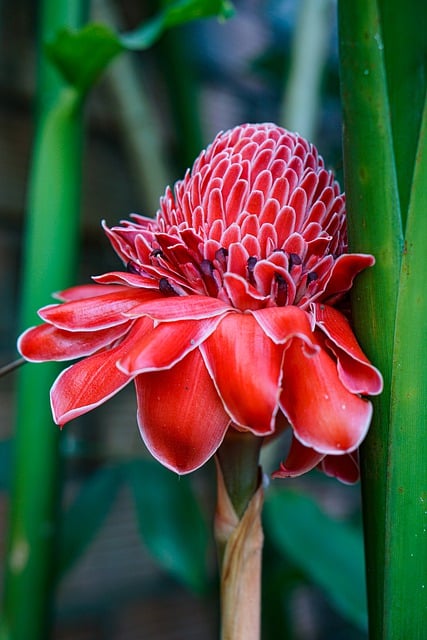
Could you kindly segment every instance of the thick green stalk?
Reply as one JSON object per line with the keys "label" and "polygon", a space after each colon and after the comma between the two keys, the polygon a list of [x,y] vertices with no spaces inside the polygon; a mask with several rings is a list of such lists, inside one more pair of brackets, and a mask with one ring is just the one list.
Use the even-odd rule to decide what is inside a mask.
{"label": "thick green stalk", "polygon": [[372,253],[376,259],[376,265],[358,278],[353,297],[353,316],[358,337],[368,355],[384,374],[384,392],[374,401],[374,417],[370,431],[362,450],[362,479],[370,633],[372,640],[382,637],[384,614],[384,568],[388,560],[385,542],[390,410],[391,379],[395,320],[401,256],[403,243],[396,172],[395,168],[381,29],[376,2],[372,0],[360,0],[356,2],[341,0],[339,4],[339,29],[342,97],[344,113],[344,152],[345,184],[347,196],[350,250]]}
{"label": "thick green stalk", "polygon": [[409,638],[413,640],[422,640],[425,636],[427,625],[427,440],[425,430],[427,422],[427,336],[426,332],[427,302],[425,279],[427,272],[427,254],[425,244],[427,233],[427,102],[426,98],[408,214],[397,309],[391,404],[389,475],[387,491],[386,540],[388,559],[385,565],[385,609],[384,637],[388,639]]}
{"label": "thick green stalk", "polygon": [[[28,207],[28,217],[24,255],[21,321],[22,329],[36,322],[35,310],[49,301],[51,293],[70,284],[74,267],[79,208],[82,126],[80,99],[74,90],[66,87],[49,67],[42,53],[42,44],[60,25],[79,26],[84,2],[45,0],[42,8],[39,59],[38,123],[34,147]],[[52,571],[58,491],[58,431],[52,422],[48,399],[49,389],[57,370],[54,364],[27,365],[19,372],[14,473],[11,499],[8,554],[5,570],[4,602],[0,634],[1,640],[46,640],[49,636],[49,618],[52,601]]]}

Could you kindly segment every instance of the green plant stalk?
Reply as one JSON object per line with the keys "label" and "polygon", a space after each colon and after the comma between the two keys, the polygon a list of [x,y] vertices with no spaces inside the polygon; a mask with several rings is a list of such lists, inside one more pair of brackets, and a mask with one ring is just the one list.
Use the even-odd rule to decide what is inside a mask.
{"label": "green plant stalk", "polygon": [[344,163],[347,200],[350,250],[371,253],[376,257],[376,265],[362,274],[357,280],[352,301],[354,323],[358,337],[367,354],[383,373],[385,390],[374,402],[374,415],[370,431],[362,450],[361,463],[370,635],[372,640],[382,637],[384,614],[384,570],[387,552],[385,542],[391,383],[394,331],[402,246],[403,246],[398,189],[394,158],[390,116],[380,23],[376,2],[365,0],[354,2],[340,0],[339,5],[339,24],[341,87],[344,116]]}
{"label": "green plant stalk", "polygon": [[[59,430],[53,424],[48,400],[50,387],[58,371],[56,365],[26,365],[21,371],[18,379],[14,479],[11,499],[9,556],[6,570],[4,614],[9,635],[14,640],[48,638],[47,624],[52,556],[54,546],[58,479],[58,446]],[[26,260],[23,293],[22,324],[27,326],[35,322],[35,310],[49,301],[51,293],[70,283],[74,259],[80,174],[81,123],[71,90],[66,89],[42,126],[35,151],[33,188],[30,197],[30,215],[25,256]]]}
{"label": "green plant stalk", "polygon": [[388,475],[386,525],[385,602],[384,637],[388,639],[409,638],[416,640],[424,638],[427,625],[427,442],[425,430],[427,422],[427,337],[426,333],[427,301],[425,278],[427,271],[427,256],[425,242],[427,235],[427,102],[426,98],[417,154],[408,216],[397,309],[391,404],[389,476]]}
{"label": "green plant stalk", "polygon": [[424,0],[378,0],[380,11],[391,118],[394,147],[402,216],[402,225],[405,229],[418,139],[427,80],[427,12]]}
{"label": "green plant stalk", "polygon": [[[4,640],[46,640],[49,636],[49,620],[52,604],[52,566],[54,559],[58,489],[58,446],[59,430],[53,424],[48,400],[50,387],[57,371],[56,366],[49,363],[44,365],[26,365],[20,372],[18,380],[14,470],[12,484],[7,562],[5,568],[4,600],[0,636]],[[36,323],[36,309],[49,301],[52,292],[69,285],[74,268],[80,194],[82,123],[80,98],[74,90],[64,86],[56,75],[47,70],[47,63],[41,60],[39,70],[40,93],[38,109],[38,124],[34,147],[29,195],[22,294],[21,328]],[[55,2],[48,0],[43,5],[41,42],[63,23],[79,26],[83,3]]]}

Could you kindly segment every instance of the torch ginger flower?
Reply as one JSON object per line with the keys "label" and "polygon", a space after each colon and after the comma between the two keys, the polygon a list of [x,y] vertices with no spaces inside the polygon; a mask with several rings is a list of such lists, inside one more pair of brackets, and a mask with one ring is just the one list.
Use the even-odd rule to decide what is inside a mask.
{"label": "torch ginger flower", "polygon": [[103,403],[133,380],[136,388],[139,428],[147,448],[164,466],[183,474],[199,468],[216,452],[229,428],[251,433],[262,438],[275,434],[284,423],[291,425],[293,437],[287,458],[275,476],[295,476],[316,467],[347,482],[358,479],[357,450],[370,425],[372,404],[362,396],[381,393],[382,378],[360,349],[346,316],[336,307],[351,287],[356,274],[375,263],[371,255],[347,253],[345,199],[332,173],[326,169],[315,147],[299,136],[272,124],[242,125],[219,135],[197,159],[185,178],[166,190],[155,220],[137,215],[105,232],[127,270],[96,276],[94,284],[72,287],[57,295],[64,302],[42,308],[38,313],[45,323],[27,330],[19,339],[19,352],[30,361],[81,359],[61,373],[50,392],[54,419],[59,426]]}

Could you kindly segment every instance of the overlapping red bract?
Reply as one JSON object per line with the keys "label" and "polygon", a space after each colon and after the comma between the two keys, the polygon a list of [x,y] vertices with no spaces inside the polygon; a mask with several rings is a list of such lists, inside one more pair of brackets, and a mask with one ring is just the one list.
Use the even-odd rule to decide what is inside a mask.
{"label": "overlapping red bract", "polygon": [[54,420],[61,425],[103,403],[133,379],[135,383],[140,431],[149,450],[164,465],[182,474],[202,466],[216,451],[230,427],[262,437],[273,435],[284,416],[293,429],[293,440],[287,459],[276,473],[277,477],[296,476],[318,466],[326,473],[352,483],[358,478],[357,449],[368,429],[373,407],[363,396],[381,393],[382,378],[360,349],[348,321],[338,307],[359,272],[375,263],[371,255],[347,253],[345,198],[314,147],[299,136],[271,124],[239,126],[219,136],[203,151],[183,180],[166,191],[155,220],[136,215],[105,232],[127,269],[95,277],[95,284],[73,287],[59,294],[64,303],[44,307],[39,313],[45,324],[27,330],[18,341],[22,355],[32,361],[82,359],[61,373],[50,392]]}

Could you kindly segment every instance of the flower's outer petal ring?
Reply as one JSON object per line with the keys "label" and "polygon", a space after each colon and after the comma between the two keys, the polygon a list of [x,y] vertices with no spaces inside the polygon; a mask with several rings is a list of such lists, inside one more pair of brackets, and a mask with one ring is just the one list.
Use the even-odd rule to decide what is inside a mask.
{"label": "flower's outer petal ring", "polygon": [[94,332],[72,332],[63,330],[47,324],[40,325],[29,329],[20,336],[17,344],[19,353],[28,360],[34,362],[70,360],[90,355],[102,348],[107,346],[128,332],[130,322]]}
{"label": "flower's outer petal ring", "polygon": [[[128,322],[129,318],[123,314],[142,302],[161,296],[160,293],[145,290],[122,287],[121,291],[116,292],[54,305],[50,305],[39,310],[39,314],[42,319],[58,328],[70,331],[96,331]],[[100,285],[100,294],[103,287]]]}
{"label": "flower's outer petal ring", "polygon": [[202,466],[216,451],[223,439],[230,422],[205,366],[198,349],[190,353],[171,369],[165,371],[146,373],[136,376],[135,381],[138,405],[138,420],[142,437],[151,454],[166,467],[180,474],[191,472]]}
{"label": "flower's outer petal ring", "polygon": [[361,349],[346,318],[337,310],[328,305],[318,304],[312,304],[316,325],[320,328],[333,344],[332,349],[338,360],[338,373],[340,378],[349,391],[362,394],[375,395],[381,393],[383,386],[383,382],[381,374],[369,361]]}
{"label": "flower's outer petal ring", "polygon": [[324,457],[319,466],[320,469],[327,475],[338,479],[342,482],[348,484],[355,484],[359,479],[360,475],[357,451],[342,456],[333,455],[335,456],[329,455]]}
{"label": "flower's outer petal ring", "polygon": [[142,327],[152,329],[152,321],[146,319],[135,321],[128,334],[118,345],[85,358],[62,372],[55,382],[51,390],[51,404],[56,424],[62,425],[74,418],[85,413],[98,406],[114,395],[130,381],[133,377],[118,369],[117,363],[129,350],[134,344],[141,331],[141,325],[147,325]]}
{"label": "flower's outer petal ring", "polygon": [[351,393],[344,386],[338,376],[336,364],[322,348],[318,353],[309,354],[300,339],[294,338],[285,351],[283,370],[283,390],[280,400],[280,406],[294,429],[294,433],[301,443],[322,454],[336,454],[350,452],[357,448],[365,436],[369,426],[372,414],[372,407],[370,403]]}
{"label": "flower's outer petal ring", "polygon": [[184,358],[188,353],[198,347],[215,329],[222,318],[217,317],[200,320],[183,320],[166,323],[160,323],[153,327],[153,319],[144,317],[139,320],[140,328],[138,333],[135,337],[134,342],[124,356],[118,361],[117,365],[125,374],[134,375],[157,370],[168,369]]}
{"label": "flower's outer petal ring", "polygon": [[274,431],[275,416],[278,410],[283,352],[283,347],[272,342],[251,314],[239,313],[235,312],[224,316],[216,330],[200,347],[207,368],[228,413],[237,426],[251,431],[256,435],[268,435]]}
{"label": "flower's outer petal ring", "polygon": [[51,390],[51,405],[55,422],[61,426],[73,419],[97,407],[114,395],[132,379],[116,368],[117,354],[121,347],[113,349],[98,353],[82,360],[64,370],[57,378]]}
{"label": "flower's outer petal ring", "polygon": [[325,456],[311,448],[305,446],[294,437],[293,436],[290,449],[285,462],[281,463],[279,470],[278,470],[272,474],[272,478],[290,478],[299,476],[312,470],[322,461]]}
{"label": "flower's outer petal ring", "polygon": [[233,310],[228,304],[216,298],[198,295],[186,295],[182,296],[163,297],[160,299],[149,300],[134,307],[126,313],[127,317],[134,318],[144,316],[148,316],[157,321],[162,322],[166,321],[193,320],[207,318],[222,315],[224,312]]}

